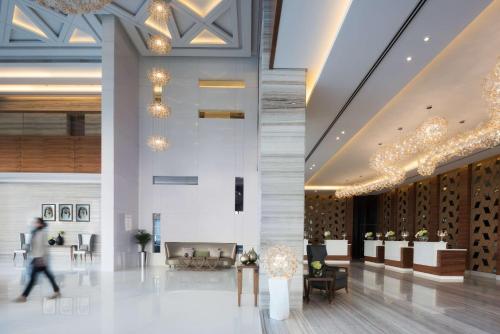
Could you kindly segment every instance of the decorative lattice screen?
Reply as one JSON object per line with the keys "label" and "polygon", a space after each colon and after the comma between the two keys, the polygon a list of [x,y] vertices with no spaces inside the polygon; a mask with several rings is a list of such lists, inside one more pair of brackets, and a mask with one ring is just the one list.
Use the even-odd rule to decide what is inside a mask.
{"label": "decorative lattice screen", "polygon": [[392,225],[392,192],[387,192],[382,195],[383,197],[382,202],[383,206],[382,210],[383,214],[382,218],[383,220],[382,224],[383,230],[380,232],[384,233],[393,228]]}
{"label": "decorative lattice screen", "polygon": [[305,196],[305,237],[314,243],[319,243],[324,241],[324,231],[330,231],[333,239],[340,239],[342,232],[346,231],[346,200],[340,200],[334,197],[333,193],[315,192],[307,192]]}
{"label": "decorative lattice screen", "polygon": [[410,206],[409,199],[409,186],[404,186],[397,189],[397,199],[398,207],[397,212],[396,231],[398,238],[401,236],[401,232],[405,229],[411,231],[414,229],[408,225],[410,224],[409,217],[409,204]]}
{"label": "decorative lattice screen", "polygon": [[475,271],[493,273],[497,272],[496,261],[498,242],[498,219],[500,192],[499,193],[500,179],[500,158],[494,158],[472,165],[471,194],[471,225],[470,248],[469,252],[471,269]]}
{"label": "decorative lattice screen", "polygon": [[460,174],[466,171],[464,170],[455,170],[441,175],[440,180],[440,202],[439,225],[439,229],[443,230],[444,228],[448,233],[447,241],[452,248],[458,248],[457,242],[457,238],[459,234],[459,224],[460,202]]}
{"label": "decorative lattice screen", "polygon": [[415,228],[415,232],[425,227],[428,228],[430,227],[431,211],[431,179],[427,179],[416,183],[416,207]]}

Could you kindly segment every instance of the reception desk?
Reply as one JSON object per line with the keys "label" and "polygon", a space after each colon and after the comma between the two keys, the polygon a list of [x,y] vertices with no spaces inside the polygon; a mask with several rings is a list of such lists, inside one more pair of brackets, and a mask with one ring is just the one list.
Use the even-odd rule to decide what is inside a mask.
{"label": "reception desk", "polygon": [[463,282],[466,263],[467,249],[447,249],[447,242],[426,242],[414,241],[414,262],[413,267],[415,276],[422,277],[441,282]]}
{"label": "reception desk", "polygon": [[325,244],[327,252],[327,256],[325,262],[325,263],[330,264],[339,264],[341,263],[346,264],[350,263],[351,259],[351,246],[348,242],[348,240],[325,240]]}
{"label": "reception desk", "polygon": [[364,240],[364,258],[365,264],[378,267],[384,267],[384,248],[382,240]]}
{"label": "reception desk", "polygon": [[384,258],[384,263],[386,269],[392,270],[400,272],[413,272],[413,248],[408,246],[408,241],[385,241]]}

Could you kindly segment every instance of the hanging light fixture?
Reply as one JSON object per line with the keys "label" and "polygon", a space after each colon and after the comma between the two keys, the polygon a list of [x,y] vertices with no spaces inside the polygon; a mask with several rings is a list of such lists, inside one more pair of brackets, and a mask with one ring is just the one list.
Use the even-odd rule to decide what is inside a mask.
{"label": "hanging light fixture", "polygon": [[171,9],[169,4],[164,0],[152,0],[149,5],[148,9],[150,17],[154,21],[159,24],[166,24],[171,14]]}
{"label": "hanging light fixture", "polygon": [[163,86],[167,85],[170,80],[170,76],[169,72],[164,69],[160,67],[153,67],[148,73],[148,77],[151,82],[154,86]]}
{"label": "hanging light fixture", "polygon": [[152,52],[158,55],[167,55],[171,50],[171,43],[169,39],[168,38],[161,35],[151,35],[147,42],[148,46],[148,47]]}
{"label": "hanging light fixture", "polygon": [[153,136],[150,136],[147,143],[150,148],[155,152],[164,151],[168,148],[170,144],[165,136],[155,135],[151,135]]}
{"label": "hanging light fixture", "polygon": [[154,118],[160,118],[160,119],[169,117],[170,113],[170,108],[164,104],[160,101],[154,101],[149,105],[148,110],[149,114]]}
{"label": "hanging light fixture", "polygon": [[111,2],[113,0],[37,0],[38,3],[45,7],[59,11],[66,14],[86,14],[100,10]]}

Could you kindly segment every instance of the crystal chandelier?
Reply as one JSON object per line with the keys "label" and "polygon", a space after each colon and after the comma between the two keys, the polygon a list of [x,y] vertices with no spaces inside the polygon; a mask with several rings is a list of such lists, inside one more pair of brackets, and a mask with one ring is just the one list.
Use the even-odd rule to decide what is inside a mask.
{"label": "crystal chandelier", "polygon": [[164,0],[152,0],[150,3],[148,8],[149,14],[152,20],[159,24],[166,24],[171,14],[171,9],[169,4]]}
{"label": "crystal chandelier", "polygon": [[57,10],[63,13],[68,14],[85,14],[101,10],[105,6],[109,4],[113,0],[37,0],[38,3],[48,8]]}
{"label": "crystal chandelier", "polygon": [[170,144],[169,143],[166,137],[157,135],[153,135],[149,137],[147,145],[155,152],[164,151],[168,148]]}
{"label": "crystal chandelier", "polygon": [[169,39],[168,38],[161,35],[151,35],[147,42],[148,46],[148,47],[152,52],[158,55],[167,55],[171,50],[171,44]]}
{"label": "crystal chandelier", "polygon": [[155,101],[149,105],[148,110],[149,114],[154,118],[165,118],[169,117],[170,113],[170,108],[161,102]]}
{"label": "crystal chandelier", "polygon": [[148,77],[151,82],[154,86],[163,86],[167,85],[170,80],[170,75],[167,71],[162,68],[158,67],[156,67],[151,69],[148,73]]}

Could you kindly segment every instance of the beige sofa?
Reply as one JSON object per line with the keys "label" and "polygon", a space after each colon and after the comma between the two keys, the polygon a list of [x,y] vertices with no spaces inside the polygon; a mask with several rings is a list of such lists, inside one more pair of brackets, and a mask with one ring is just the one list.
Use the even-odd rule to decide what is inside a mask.
{"label": "beige sofa", "polygon": [[[166,264],[170,266],[192,266],[201,267],[205,266],[214,267],[218,266],[227,267],[234,266],[236,259],[236,243],[218,243],[196,242],[165,242]],[[207,256],[200,257],[196,256],[196,252],[208,252],[211,250],[221,250],[220,258]],[[193,248],[195,251],[194,258],[186,257],[184,251],[187,248]]]}

